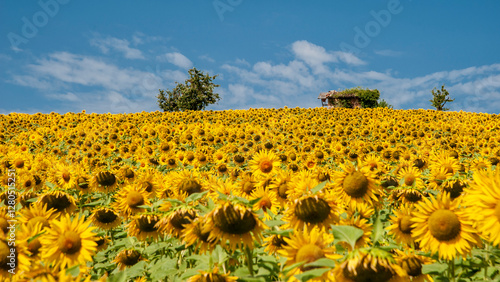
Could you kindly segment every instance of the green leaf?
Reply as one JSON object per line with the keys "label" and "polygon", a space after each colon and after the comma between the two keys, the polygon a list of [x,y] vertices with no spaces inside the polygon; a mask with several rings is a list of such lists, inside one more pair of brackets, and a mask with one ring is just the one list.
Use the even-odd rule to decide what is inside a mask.
{"label": "green leaf", "polygon": [[128,278],[134,278],[140,276],[142,276],[145,270],[146,262],[147,261],[140,261],[128,269]]}
{"label": "green leaf", "polygon": [[318,192],[323,189],[328,181],[324,181],[318,184],[318,185],[311,189],[311,191],[313,194],[317,192]]}
{"label": "green leaf", "polygon": [[182,280],[184,281],[193,276],[199,274],[199,271],[195,269],[188,269],[181,277]]}
{"label": "green leaf", "polygon": [[316,268],[321,267],[325,267],[334,268],[336,264],[336,263],[334,260],[326,258],[321,258],[317,260],[308,264],[304,265],[305,268],[310,267],[314,267]]}
{"label": "green leaf", "polygon": [[269,234],[276,235],[281,235],[286,237],[290,236],[288,235],[293,232],[293,229],[287,229],[283,230],[274,230],[266,232]]}
{"label": "green leaf", "polygon": [[200,199],[208,193],[210,191],[203,191],[205,192],[195,193],[194,193],[187,197],[185,200],[186,203],[194,202]]}
{"label": "green leaf", "polygon": [[296,268],[301,266],[305,264],[305,261],[301,261],[303,262],[299,262],[288,266],[284,268],[283,272],[286,274],[287,273]]}
{"label": "green leaf", "polygon": [[269,227],[279,226],[287,223],[287,222],[280,220],[271,220],[263,222]]}
{"label": "green leaf", "polygon": [[358,228],[351,226],[333,225],[335,226],[332,226],[331,232],[334,236],[335,240],[347,242],[353,248],[351,249],[355,249],[355,245],[357,240],[364,234],[362,230]]}
{"label": "green leaf", "polygon": [[110,282],[126,282],[127,280],[127,271],[126,269],[123,271],[121,271],[114,274],[109,277],[107,281]]}
{"label": "green leaf", "polygon": [[378,214],[374,222],[372,232],[372,242],[375,243],[379,241],[384,233],[384,228],[382,220],[381,222],[380,214]]}
{"label": "green leaf", "polygon": [[428,274],[432,273],[437,274],[441,273],[448,269],[448,265],[449,264],[436,262],[436,263],[431,264],[422,266],[422,273],[424,274]]}
{"label": "green leaf", "polygon": [[329,270],[328,268],[319,268],[311,270],[310,270],[294,276],[301,281],[307,281],[311,279],[319,277]]}
{"label": "green leaf", "polygon": [[46,180],[45,185],[51,189],[53,189],[56,185],[53,183],[47,181]]}
{"label": "green leaf", "polygon": [[68,274],[74,277],[78,276],[80,272],[80,266],[79,264],[74,266],[73,266],[67,269],[66,268],[66,273],[68,276]]}

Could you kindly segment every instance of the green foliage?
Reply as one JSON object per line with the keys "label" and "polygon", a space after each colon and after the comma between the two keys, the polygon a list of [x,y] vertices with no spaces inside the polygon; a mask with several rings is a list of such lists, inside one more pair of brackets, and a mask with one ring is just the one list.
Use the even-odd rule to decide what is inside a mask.
{"label": "green foliage", "polygon": [[362,108],[373,108],[377,107],[380,94],[379,90],[376,89],[372,90],[367,88],[365,89],[360,86],[357,87],[351,88],[350,89],[346,89],[340,92],[339,95],[352,94],[356,94],[358,98],[359,97]]}
{"label": "green foliage", "polygon": [[220,98],[219,94],[214,92],[215,87],[219,87],[221,85],[214,84],[213,81],[218,75],[211,76],[200,71],[195,68],[193,68],[188,71],[190,78],[186,80],[184,84],[180,84],[176,82],[176,87],[171,90],[159,90],[158,97],[157,95],[159,107],[164,111],[170,111],[168,112],[177,111],[194,110],[196,111],[205,109],[208,105],[216,103]]}
{"label": "green foliage", "polygon": [[443,84],[441,88],[441,90],[434,88],[431,92],[433,96],[433,99],[429,100],[432,104],[432,106],[436,108],[437,111],[446,111],[450,109],[448,108],[444,108],[444,105],[448,102],[452,102],[456,99],[450,99],[449,94],[449,92],[445,89],[445,85]]}
{"label": "green foliage", "polygon": [[393,106],[388,103],[383,99],[382,99],[378,102],[378,106],[376,107],[386,108],[393,109]]}

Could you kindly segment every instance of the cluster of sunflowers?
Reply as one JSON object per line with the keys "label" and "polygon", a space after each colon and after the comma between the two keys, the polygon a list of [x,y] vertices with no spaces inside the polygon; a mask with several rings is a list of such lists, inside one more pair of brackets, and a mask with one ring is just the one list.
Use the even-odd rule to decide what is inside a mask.
{"label": "cluster of sunflowers", "polygon": [[434,278],[497,279],[500,275],[496,265],[500,260],[497,247],[500,242],[500,174],[495,168],[500,159],[500,117],[496,115],[458,112],[448,113],[424,110],[284,108],[193,112],[117,114],[56,113],[31,115],[14,113],[0,116],[0,273],[3,281],[147,281],[429,281]]}

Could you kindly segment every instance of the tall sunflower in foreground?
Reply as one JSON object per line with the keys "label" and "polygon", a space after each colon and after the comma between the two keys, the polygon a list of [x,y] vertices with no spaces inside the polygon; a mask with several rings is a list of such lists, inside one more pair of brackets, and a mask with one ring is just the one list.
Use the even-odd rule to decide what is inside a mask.
{"label": "tall sunflower in foreground", "polygon": [[342,258],[342,255],[335,254],[335,248],[332,244],[334,240],[333,235],[324,232],[319,228],[315,227],[308,230],[307,228],[302,231],[293,233],[290,238],[283,238],[286,243],[281,250],[277,252],[288,259],[285,264],[287,266],[302,262],[304,263],[296,267],[289,272],[288,275],[292,276],[314,268],[305,266],[319,259],[326,258],[333,259],[333,260]]}
{"label": "tall sunflower in foreground", "polygon": [[366,166],[356,169],[356,167],[352,166],[341,165],[342,171],[338,171],[334,172],[333,181],[334,194],[347,206],[357,207],[366,203],[370,205],[374,205],[374,203],[378,201],[376,194],[383,192],[377,187],[375,179],[375,174]]}
{"label": "tall sunflower in foreground", "polygon": [[221,240],[221,244],[228,245],[233,251],[239,246],[245,246],[251,249],[254,247],[254,239],[260,242],[261,240],[261,232],[267,228],[264,224],[252,210],[243,205],[229,202],[218,204],[220,205],[207,215],[207,219],[202,229],[203,233],[211,232],[210,233],[208,240]]}
{"label": "tall sunflower in foreground", "polygon": [[430,199],[425,198],[416,206],[417,210],[413,212],[412,224],[413,230],[413,236],[423,250],[430,251],[439,254],[439,258],[450,260],[455,258],[457,254],[465,256],[469,254],[473,246],[481,245],[481,241],[470,221],[469,222],[463,212],[459,207],[459,201],[452,201],[448,193],[444,193],[435,198],[432,195]]}
{"label": "tall sunflower in foreground", "polygon": [[470,188],[467,191],[464,201],[469,207],[468,208],[470,216],[474,218],[476,227],[479,232],[486,237],[487,240],[495,246],[500,245],[500,169],[495,171],[479,171],[473,174],[474,181],[470,184]]}
{"label": "tall sunflower in foreground", "polygon": [[121,212],[124,216],[128,217],[145,210],[139,206],[146,205],[150,205],[149,194],[146,190],[146,187],[137,185],[127,185],[121,189],[115,196],[117,199],[114,204],[115,208]]}
{"label": "tall sunflower in foreground", "polygon": [[266,151],[262,150],[254,155],[252,160],[249,162],[249,166],[253,173],[257,176],[263,176],[274,175],[277,171],[280,165],[280,161],[279,157],[274,154],[274,153],[270,151]]}
{"label": "tall sunflower in foreground", "polygon": [[96,250],[97,245],[96,241],[96,235],[92,232],[96,227],[90,227],[90,221],[84,221],[84,217],[72,219],[68,214],[59,220],[53,220],[50,228],[46,228],[46,234],[40,239],[42,246],[41,250],[43,259],[48,262],[63,268],[77,264],[85,265],[89,261],[93,261],[92,256]]}

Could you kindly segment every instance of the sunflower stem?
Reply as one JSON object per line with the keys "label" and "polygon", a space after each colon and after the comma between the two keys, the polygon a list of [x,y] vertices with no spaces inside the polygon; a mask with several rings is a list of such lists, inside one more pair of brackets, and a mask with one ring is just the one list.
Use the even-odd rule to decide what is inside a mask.
{"label": "sunflower stem", "polygon": [[449,280],[453,282],[455,282],[455,265],[453,257],[450,261],[449,259]]}
{"label": "sunflower stem", "polygon": [[253,254],[252,249],[251,251],[249,247],[246,247],[246,253],[248,265],[249,271],[251,276],[254,276],[253,265]]}
{"label": "sunflower stem", "polygon": [[486,243],[485,246],[485,260],[486,264],[484,268],[484,280],[489,280],[488,277],[488,268],[490,264],[490,247],[488,243]]}

